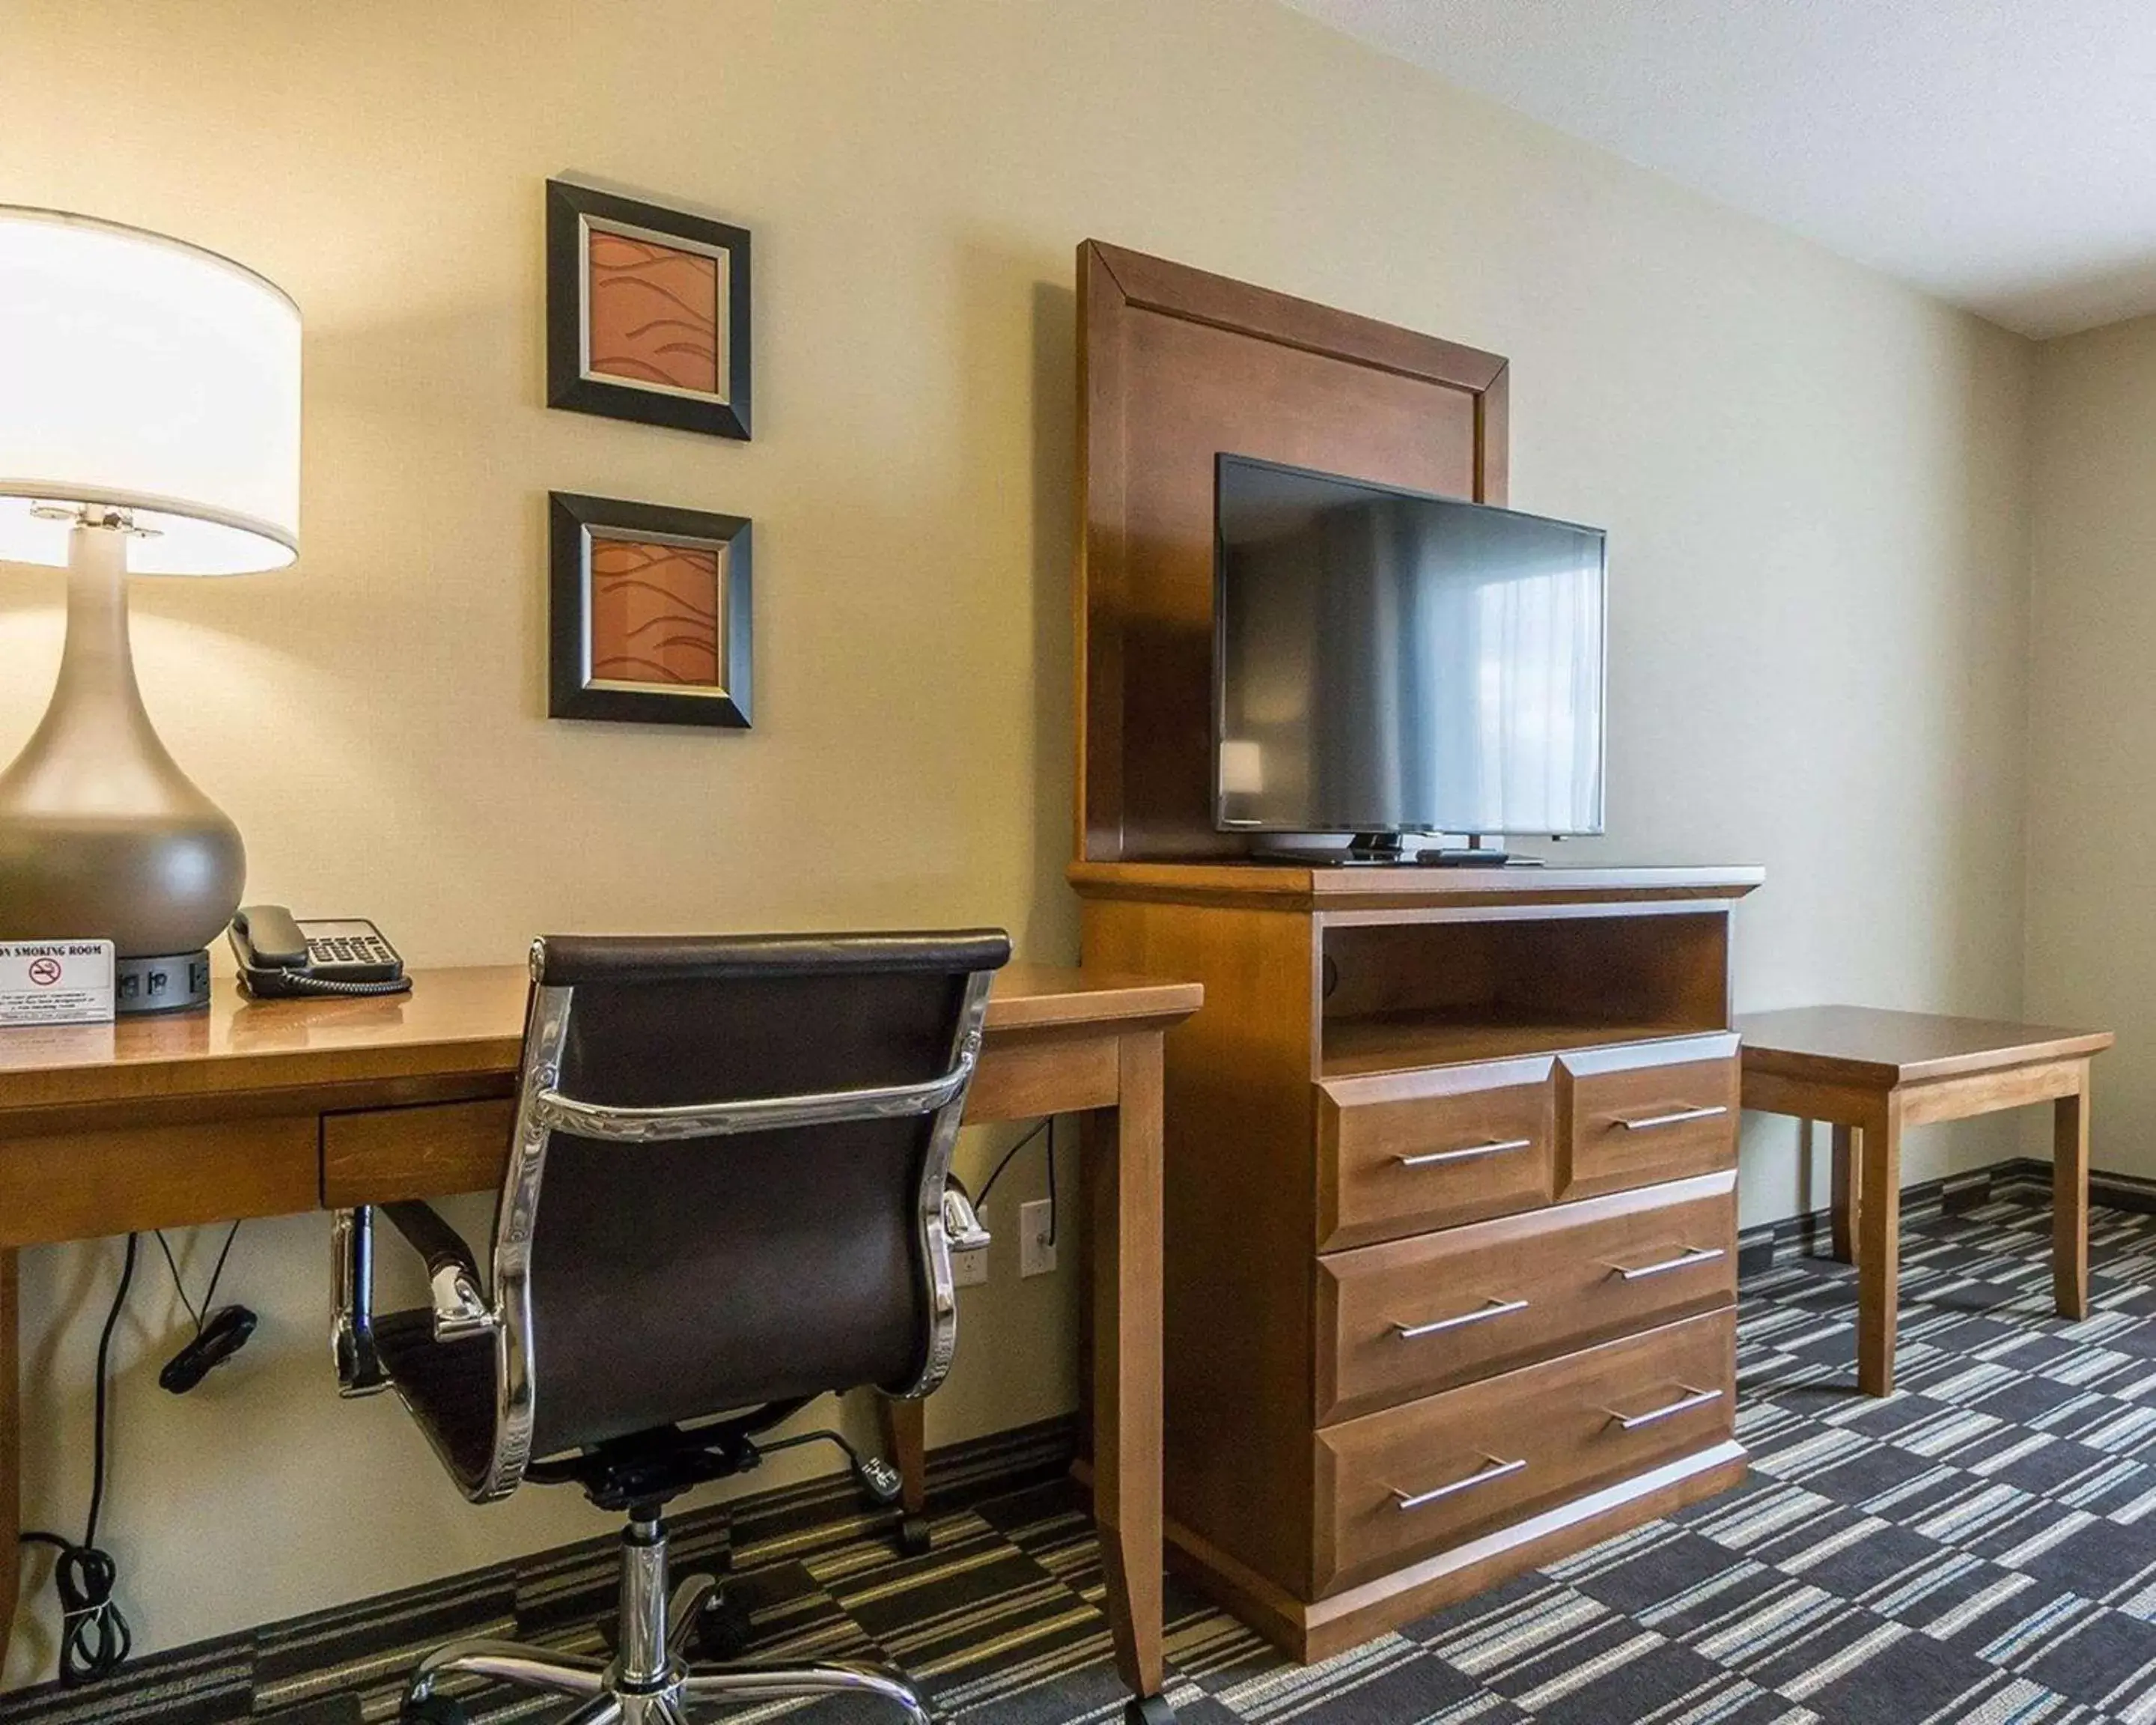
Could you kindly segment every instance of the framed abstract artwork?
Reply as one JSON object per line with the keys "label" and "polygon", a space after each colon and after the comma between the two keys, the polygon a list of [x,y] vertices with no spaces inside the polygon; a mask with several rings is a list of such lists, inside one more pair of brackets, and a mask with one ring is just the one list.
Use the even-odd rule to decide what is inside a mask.
{"label": "framed abstract artwork", "polygon": [[736,516],[567,493],[550,493],[550,716],[748,728],[751,723],[752,541],[750,521]]}
{"label": "framed abstract artwork", "polygon": [[549,406],[743,439],[750,438],[750,235],[747,230],[711,218],[557,178],[547,183],[547,365]]}

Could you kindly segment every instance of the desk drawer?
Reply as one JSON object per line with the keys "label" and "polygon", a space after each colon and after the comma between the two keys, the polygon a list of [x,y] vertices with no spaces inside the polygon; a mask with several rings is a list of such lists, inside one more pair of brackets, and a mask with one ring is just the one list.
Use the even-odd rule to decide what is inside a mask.
{"label": "desk drawer", "polygon": [[1521,1369],[1322,1430],[1315,1438],[1317,1519],[1313,1578],[1320,1596],[1729,1437],[1734,1427],[1734,1311],[1723,1310]]}
{"label": "desk drawer", "polygon": [[321,1203],[331,1209],[500,1188],[506,1167],[515,1113],[514,1097],[326,1114],[321,1118]]}
{"label": "desk drawer", "polygon": [[1558,1196],[1573,1199],[1735,1167],[1740,1067],[1733,1034],[1717,1034],[1580,1051],[1562,1056],[1560,1086],[1567,1093],[1565,1158],[1559,1173]]}
{"label": "desk drawer", "polygon": [[78,1131],[26,1137],[0,1137],[0,1248],[77,1240],[136,1230],[310,1211],[316,1206],[317,1117],[311,1113]]}
{"label": "desk drawer", "polygon": [[1736,1280],[1734,1176],[1725,1173],[1588,1200],[1321,1258],[1317,1280],[1317,1420],[1321,1423],[1350,1418],[1569,1349],[1733,1301]]}
{"label": "desk drawer", "polygon": [[1363,1245],[1546,1204],[1551,1201],[1555,1136],[1554,1060],[1541,1056],[1470,1065],[1448,1066],[1325,1081],[1319,1085],[1317,1245],[1321,1250]]}

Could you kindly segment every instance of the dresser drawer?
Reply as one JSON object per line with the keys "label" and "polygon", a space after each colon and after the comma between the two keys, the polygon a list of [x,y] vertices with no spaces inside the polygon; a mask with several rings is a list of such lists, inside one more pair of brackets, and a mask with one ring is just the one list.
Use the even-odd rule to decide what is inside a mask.
{"label": "dresser drawer", "polygon": [[1581,1346],[1733,1301],[1736,1280],[1734,1175],[1721,1173],[1578,1202],[1321,1258],[1317,1278],[1316,1419],[1322,1423],[1353,1417]]}
{"label": "dresser drawer", "polygon": [[1631,1188],[1687,1175],[1734,1168],[1739,1095],[1738,1040],[1723,1034],[1578,1051],[1561,1056],[1559,1086],[1566,1096],[1564,1144],[1556,1195],[1570,1198]]}
{"label": "dresser drawer", "polygon": [[1314,1438],[1317,1509],[1312,1577],[1319,1596],[1729,1437],[1733,1429],[1734,1311],[1725,1309],[1501,1375],[1322,1430]]}
{"label": "dresser drawer", "polygon": [[1327,1080],[1319,1084],[1317,1248],[1322,1250],[1363,1245],[1546,1204],[1553,1196],[1556,1117],[1553,1057],[1537,1057]]}

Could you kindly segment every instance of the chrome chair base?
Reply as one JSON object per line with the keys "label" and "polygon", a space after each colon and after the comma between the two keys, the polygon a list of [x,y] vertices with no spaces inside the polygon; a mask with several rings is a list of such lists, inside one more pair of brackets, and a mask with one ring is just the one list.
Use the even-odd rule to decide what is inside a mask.
{"label": "chrome chair base", "polygon": [[937,1725],[925,1698],[910,1680],[893,1668],[865,1662],[735,1662],[696,1669],[682,1656],[718,1589],[714,1578],[700,1574],[684,1579],[668,1598],[665,1525],[654,1516],[631,1522],[624,1535],[619,1652],[611,1661],[508,1640],[472,1639],[446,1644],[423,1658],[408,1684],[402,1714],[406,1721],[449,1725],[459,1712],[437,1688],[445,1677],[468,1676],[571,1697],[580,1702],[562,1717],[559,1725],[685,1725],[700,1710],[848,1692],[875,1695],[890,1701],[911,1725]]}

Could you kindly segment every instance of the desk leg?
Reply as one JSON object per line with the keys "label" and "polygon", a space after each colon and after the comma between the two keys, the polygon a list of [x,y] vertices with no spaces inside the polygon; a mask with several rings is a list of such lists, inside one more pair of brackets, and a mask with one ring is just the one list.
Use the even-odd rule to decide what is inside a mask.
{"label": "desk leg", "polygon": [[2088,1219],[2090,1112],[2089,1106],[2090,1064],[2085,1060],[2079,1065],[2079,1087],[2074,1094],[2056,1099],[2054,1105],[2054,1282],[2056,1308],[2060,1316],[2079,1321],[2088,1317]]}
{"label": "desk leg", "polygon": [[1162,1034],[1156,1031],[1129,1033],[1120,1039],[1119,1107],[1085,1117],[1083,1158],[1091,1232],[1093,1500],[1118,1672],[1134,1696],[1125,1717],[1135,1725],[1157,1725],[1173,1717],[1162,1696],[1163,1680],[1162,1255],[1163,1156]]}
{"label": "desk leg", "polygon": [[8,1512],[0,1524],[0,1666],[4,1666],[20,1596],[20,1440],[19,1312],[17,1250],[0,1248],[0,1499]]}
{"label": "desk leg", "polygon": [[1899,1091],[1890,1091],[1879,1100],[1876,1114],[1861,1128],[1860,1156],[1859,1245],[1858,1383],[1863,1393],[1881,1397],[1892,1393],[1897,1311],[1900,1138],[1902,1127],[1902,1104]]}
{"label": "desk leg", "polygon": [[899,1508],[906,1513],[899,1532],[899,1541],[916,1558],[916,1543],[924,1551],[927,1526],[921,1518],[929,1502],[929,1448],[927,1442],[930,1406],[925,1395],[915,1402],[904,1402],[889,1395],[876,1395],[875,1402],[884,1415],[884,1445],[899,1473]]}

